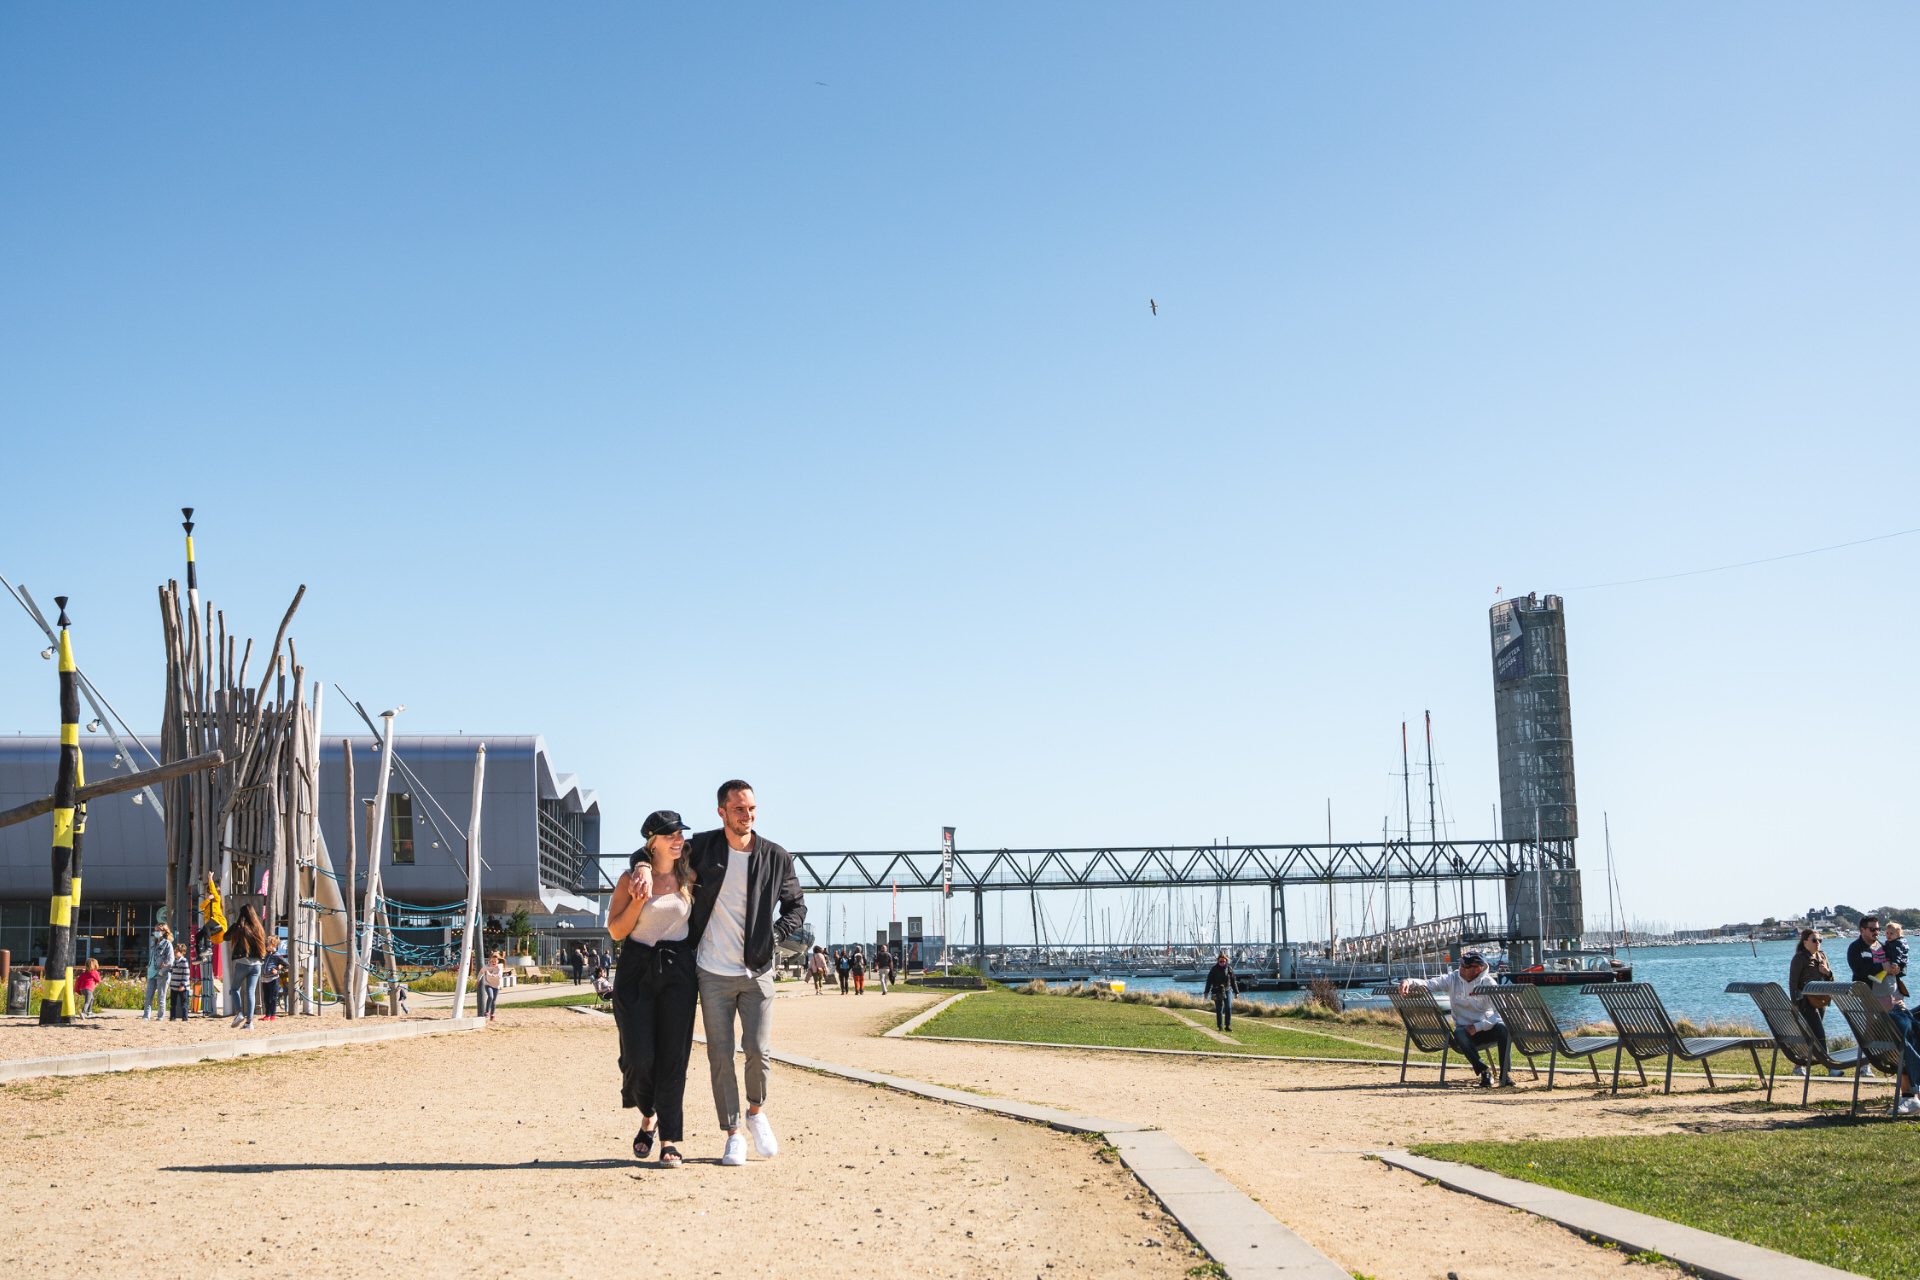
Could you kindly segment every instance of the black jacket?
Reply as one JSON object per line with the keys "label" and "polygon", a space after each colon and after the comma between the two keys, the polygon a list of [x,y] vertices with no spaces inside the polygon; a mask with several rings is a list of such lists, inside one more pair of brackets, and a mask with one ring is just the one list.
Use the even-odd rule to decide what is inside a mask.
{"label": "black jacket", "polygon": [[[805,918],[804,898],[789,851],[755,832],[748,856],[744,964],[756,975],[772,967],[775,946],[797,933]],[[697,946],[712,915],[731,856],[742,856],[730,848],[723,829],[698,833],[688,840],[686,855],[697,876],[689,918],[688,945]],[[774,918],[776,900],[779,910]]]}
{"label": "black jacket", "polygon": [[1205,995],[1211,997],[1223,992],[1229,995],[1239,994],[1240,988],[1238,977],[1227,965],[1217,963],[1209,970],[1203,991]]}

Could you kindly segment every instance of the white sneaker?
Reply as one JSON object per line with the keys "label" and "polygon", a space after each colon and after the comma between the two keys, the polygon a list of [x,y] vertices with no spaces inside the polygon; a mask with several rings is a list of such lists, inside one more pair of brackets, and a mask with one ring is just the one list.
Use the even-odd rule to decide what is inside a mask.
{"label": "white sneaker", "polygon": [[737,1131],[728,1136],[720,1163],[724,1166],[743,1166],[746,1162],[746,1138]]}
{"label": "white sneaker", "polygon": [[1807,1075],[1807,1068],[1803,1066],[1796,1066],[1791,1074],[1794,1076],[1803,1076]]}
{"label": "white sneaker", "polygon": [[778,1155],[779,1145],[769,1122],[763,1112],[749,1112],[745,1118],[746,1128],[751,1135],[756,1152],[765,1159]]}
{"label": "white sneaker", "polygon": [[1920,1096],[1914,1096],[1910,1095],[1902,1099],[1896,1108],[1895,1114],[1901,1116],[1920,1115]]}

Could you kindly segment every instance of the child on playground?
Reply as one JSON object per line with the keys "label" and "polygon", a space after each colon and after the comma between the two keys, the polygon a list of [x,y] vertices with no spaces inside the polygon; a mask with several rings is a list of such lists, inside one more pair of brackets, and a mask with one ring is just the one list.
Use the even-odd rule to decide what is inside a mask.
{"label": "child on playground", "polygon": [[170,972],[168,992],[168,1020],[188,1020],[188,1008],[190,995],[195,979],[194,966],[185,950],[177,950]]}
{"label": "child on playground", "polygon": [[75,978],[75,991],[83,997],[81,1016],[90,1018],[96,1016],[94,1009],[97,990],[103,979],[97,958],[89,958],[86,968]]}

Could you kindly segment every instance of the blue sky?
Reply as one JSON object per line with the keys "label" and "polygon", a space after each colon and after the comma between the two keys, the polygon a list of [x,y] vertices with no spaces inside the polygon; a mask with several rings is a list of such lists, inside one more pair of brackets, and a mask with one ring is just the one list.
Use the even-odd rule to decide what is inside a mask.
{"label": "blue sky", "polygon": [[[756,6],[670,12],[633,6],[337,5],[309,9],[8,6],[0,15],[0,396],[13,496],[0,573],[73,598],[80,661],[130,715],[157,714],[161,668],[153,586],[180,570],[176,507],[197,506],[206,591],[264,643],[296,582],[310,586],[295,632],[309,667],[371,704],[407,703],[403,731],[536,732],[603,797],[609,849],[625,848],[652,807],[706,814],[718,779],[754,779],[767,832],[796,848],[929,847],[953,823],[964,847],[1306,838],[1376,836],[1397,784],[1399,722],[1432,708],[1453,831],[1482,835],[1496,790],[1485,612],[1497,588],[1567,595],[1580,798],[1589,836],[1609,812],[1630,912],[1682,924],[1920,896],[1911,828],[1916,536],[1727,573],[1590,591],[1577,587],[1746,560],[1920,526],[1915,232],[1920,223],[1920,17],[1897,5],[1528,7]],[[50,732],[57,704],[36,633],[18,616],[1,622],[0,727]]]}

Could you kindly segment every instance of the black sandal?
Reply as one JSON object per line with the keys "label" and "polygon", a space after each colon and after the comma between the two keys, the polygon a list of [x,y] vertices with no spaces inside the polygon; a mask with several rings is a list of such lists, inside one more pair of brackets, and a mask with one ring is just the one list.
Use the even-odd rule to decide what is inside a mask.
{"label": "black sandal", "polygon": [[667,1168],[677,1168],[682,1166],[682,1157],[673,1143],[664,1143],[661,1148],[660,1161],[661,1166]]}
{"label": "black sandal", "polygon": [[635,1160],[645,1160],[651,1152],[654,1139],[653,1131],[643,1128],[636,1133],[631,1146]]}

